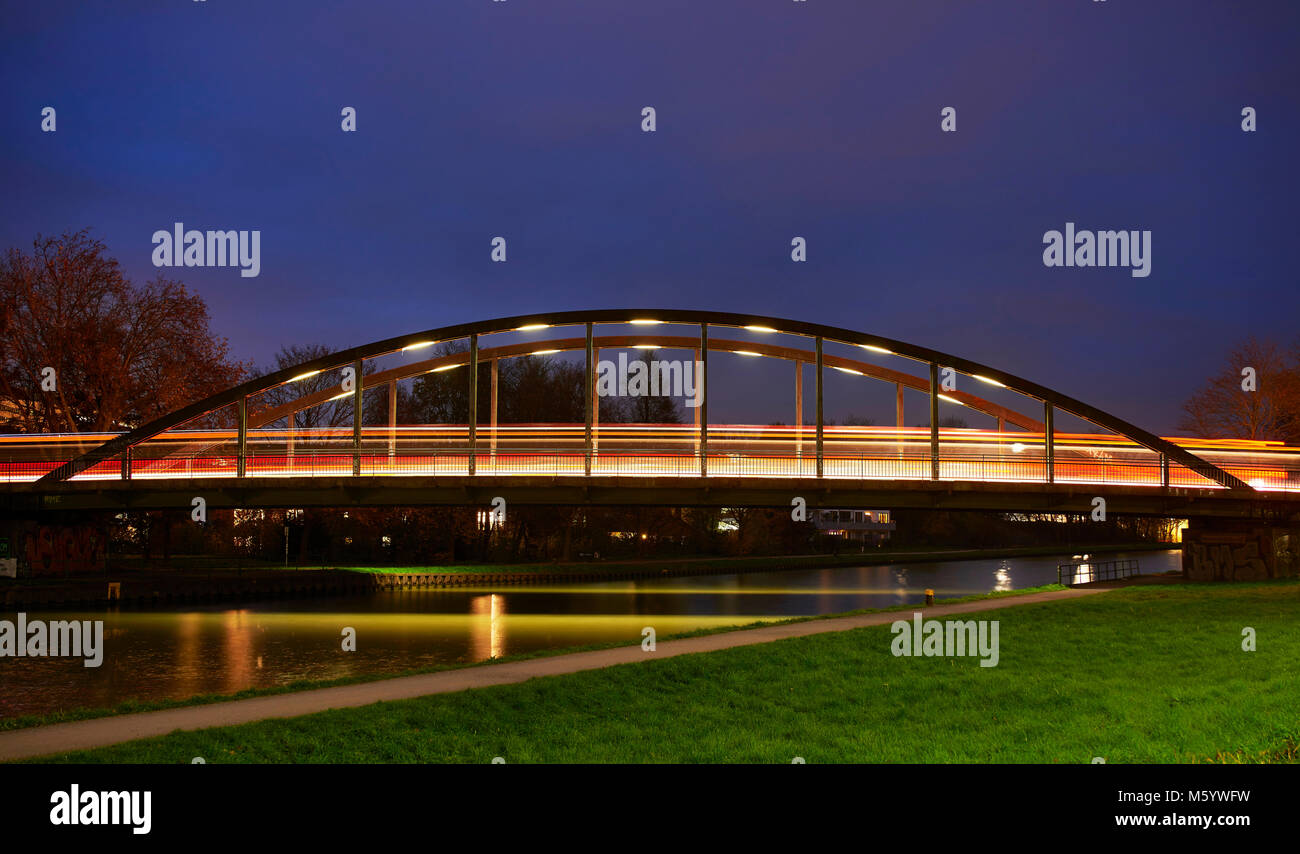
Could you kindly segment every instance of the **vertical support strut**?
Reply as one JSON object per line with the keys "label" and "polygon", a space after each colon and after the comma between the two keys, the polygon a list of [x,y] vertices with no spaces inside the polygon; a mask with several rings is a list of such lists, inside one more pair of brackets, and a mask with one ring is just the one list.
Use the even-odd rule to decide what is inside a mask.
{"label": "vertical support strut", "polygon": [[600,358],[600,349],[593,347],[593,354],[592,375],[590,381],[592,385],[592,394],[591,398],[593,431],[592,436],[592,456],[593,460],[599,456],[600,400],[596,379]]}
{"label": "vertical support strut", "polygon": [[1054,457],[1054,407],[1050,402],[1044,401],[1045,450],[1046,482],[1050,484],[1055,482]]}
{"label": "vertical support strut", "polygon": [[906,445],[905,436],[903,432],[905,425],[904,389],[903,383],[896,383],[896,400],[895,407],[896,411],[897,445],[897,455],[900,462],[899,474],[906,474],[906,464],[904,460],[906,453]]}
{"label": "vertical support strut", "polygon": [[[795,358],[795,438],[796,458],[802,460],[803,401],[803,369],[803,363]],[[802,465],[800,461],[798,474],[802,475]]]}
{"label": "vertical support strut", "polygon": [[692,412],[694,432],[693,451],[697,458],[700,453],[700,428],[701,420],[699,404],[703,399],[703,375],[700,351],[698,347],[692,350],[693,361],[691,366],[692,374],[692,388],[694,405],[690,407]]}
{"label": "vertical support strut", "polygon": [[490,452],[491,466],[494,473],[496,461],[498,417],[498,395],[499,359],[494,357],[491,361],[490,416]]}
{"label": "vertical support strut", "polygon": [[1162,486],[1167,489],[1170,485],[1170,464],[1168,456],[1163,453],[1160,456],[1160,462]]}
{"label": "vertical support strut", "polygon": [[242,396],[239,401],[238,408],[237,465],[237,477],[245,477],[246,473],[247,441],[247,396]]}
{"label": "vertical support strut", "polygon": [[702,477],[707,476],[707,465],[708,443],[707,433],[708,427],[708,413],[707,409],[708,393],[708,323],[701,323],[700,330],[700,358],[701,376],[697,378],[697,382],[702,384],[701,402],[699,408],[699,445],[700,473]]}
{"label": "vertical support strut", "polygon": [[468,444],[469,448],[468,467],[468,475],[476,475],[476,458],[477,438],[476,434],[477,416],[478,362],[478,337],[476,332],[470,335],[468,395]]}
{"label": "vertical support strut", "polygon": [[131,457],[132,447],[128,446],[123,452],[121,460],[121,478],[124,480],[131,480]]}
{"label": "vertical support strut", "polygon": [[391,462],[395,457],[397,410],[398,399],[397,384],[397,380],[393,379],[389,385],[388,411],[389,431],[389,442],[388,455]]}
{"label": "vertical support strut", "polygon": [[363,416],[363,383],[362,379],[363,359],[357,359],[353,364],[355,382],[353,400],[353,476],[360,476],[361,470],[360,458]]}
{"label": "vertical support strut", "polygon": [[595,363],[594,356],[593,323],[589,322],[585,324],[585,371],[586,383],[585,406],[584,461],[584,474],[590,476],[592,469],[593,437],[593,411],[595,407],[594,397],[595,393]]}
{"label": "vertical support strut", "polygon": [[930,421],[930,434],[931,480],[938,480],[940,475],[939,454],[938,400],[939,378],[939,367],[936,363],[930,362],[930,397],[929,401]]}
{"label": "vertical support strut", "polygon": [[822,478],[824,473],[824,423],[823,400],[823,369],[824,365],[823,352],[823,338],[819,335],[816,339],[815,393],[816,423],[816,478]]}

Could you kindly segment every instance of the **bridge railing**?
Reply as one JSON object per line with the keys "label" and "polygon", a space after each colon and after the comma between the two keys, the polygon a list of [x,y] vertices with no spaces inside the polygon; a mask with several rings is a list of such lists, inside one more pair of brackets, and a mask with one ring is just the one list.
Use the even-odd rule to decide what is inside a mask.
{"label": "bridge railing", "polygon": [[[541,476],[773,478],[817,479],[818,461],[814,453],[710,450],[705,456],[689,448],[598,450],[588,453],[583,449],[465,449],[405,446],[394,448],[366,447],[357,452],[344,448],[250,451],[244,457],[245,478],[385,476]],[[939,455],[938,481],[1044,483],[1049,470],[1042,455],[1004,452],[982,454],[947,452]],[[822,459],[822,478],[835,479],[933,481],[931,455],[884,448],[870,453],[825,453]],[[1053,481],[1065,484],[1162,486],[1162,470],[1158,457],[1144,459],[1058,458],[1054,463]],[[129,469],[131,479],[189,479],[238,477],[239,454],[227,447],[218,452],[131,459]],[[1300,469],[1271,467],[1242,469],[1241,476],[1260,489],[1300,490]],[[0,478],[10,484],[34,481],[59,463],[55,461],[7,460],[0,462]],[[74,481],[121,480],[123,469],[120,458],[106,459],[74,477]],[[1176,487],[1217,487],[1197,473],[1176,465],[1169,467],[1169,485]]]}
{"label": "bridge railing", "polygon": [[1108,580],[1125,580],[1141,574],[1138,559],[1119,559],[1110,561],[1095,562],[1087,561],[1079,561],[1058,565],[1058,583],[1069,586]]}

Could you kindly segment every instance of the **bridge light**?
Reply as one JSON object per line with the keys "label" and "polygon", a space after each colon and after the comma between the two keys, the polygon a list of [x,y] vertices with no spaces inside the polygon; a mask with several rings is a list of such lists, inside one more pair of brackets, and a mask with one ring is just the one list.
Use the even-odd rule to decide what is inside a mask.
{"label": "bridge light", "polygon": [[540,323],[538,324],[531,324],[522,326],[517,328],[516,331],[536,331],[550,328],[549,324]]}
{"label": "bridge light", "polygon": [[451,364],[436,368],[431,370],[430,373],[443,372],[457,368],[463,366],[459,364]]}
{"label": "bridge light", "polygon": [[1012,453],[1022,453],[1025,449],[1026,446],[1023,443],[1017,442],[1011,446]]}
{"label": "bridge light", "polygon": [[744,350],[736,350],[735,353],[741,355],[752,357],[758,357],[762,355],[762,354],[756,352]]}
{"label": "bridge light", "polygon": [[434,345],[435,341],[424,341],[402,347],[402,352],[426,348]]}
{"label": "bridge light", "polygon": [[1006,388],[1005,384],[997,380],[976,374],[971,375],[977,380],[997,387]]}
{"label": "bridge light", "polygon": [[885,348],[873,345],[867,345],[860,345],[862,348],[870,351],[888,355],[893,355],[893,351],[889,350]]}
{"label": "bridge light", "polygon": [[315,376],[322,372],[319,370],[314,370],[296,376],[291,378],[286,382],[295,382]]}
{"label": "bridge light", "polygon": [[348,398],[353,396],[353,392],[344,392],[328,399],[328,401],[334,401],[339,400],[344,398]]}
{"label": "bridge light", "polygon": [[941,400],[952,403],[960,405],[964,405],[961,401],[944,394],[938,394],[937,397]]}
{"label": "bridge light", "polygon": [[774,333],[778,331],[770,327],[757,325],[748,325],[743,327],[747,331],[762,333]]}
{"label": "bridge light", "polygon": [[533,351],[530,355],[536,356],[552,354],[560,352],[559,350],[555,349],[543,349],[541,350]]}
{"label": "bridge light", "polygon": [[661,321],[650,319],[634,319],[629,321],[629,324],[641,326],[653,326],[660,325]]}
{"label": "bridge light", "polygon": [[658,349],[658,345],[650,344],[637,344],[632,346],[634,349],[647,350],[653,350]]}
{"label": "bridge light", "polygon": [[846,373],[861,376],[866,376],[863,372],[853,369],[844,367],[836,366],[830,366],[837,370]]}

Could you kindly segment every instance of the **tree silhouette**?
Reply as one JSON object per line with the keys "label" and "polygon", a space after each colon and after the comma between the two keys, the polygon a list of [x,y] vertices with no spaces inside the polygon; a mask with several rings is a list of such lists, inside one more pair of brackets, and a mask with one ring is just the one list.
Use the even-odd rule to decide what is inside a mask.
{"label": "tree silhouette", "polygon": [[[1224,367],[1184,404],[1180,428],[1200,438],[1239,438],[1294,441],[1300,438],[1300,370],[1295,353],[1288,355],[1273,342],[1252,337],[1232,348]],[[1254,371],[1254,390],[1248,390],[1242,386],[1247,378],[1242,372],[1248,368]]]}
{"label": "tree silhouette", "polygon": [[[85,229],[55,238],[36,237],[30,255],[11,248],[0,262],[0,409],[9,429],[25,432],[80,432],[130,429],[228,387],[245,375],[249,366],[228,360],[226,340],[210,333],[206,303],[179,282],[159,277],[138,288],[125,278],[104,245]],[[41,387],[45,377],[53,379],[52,387]]]}

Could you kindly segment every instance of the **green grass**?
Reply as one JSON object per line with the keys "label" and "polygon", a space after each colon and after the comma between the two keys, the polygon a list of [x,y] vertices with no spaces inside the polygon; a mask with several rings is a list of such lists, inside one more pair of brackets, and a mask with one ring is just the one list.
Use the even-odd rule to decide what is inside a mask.
{"label": "green grass", "polygon": [[[1089,762],[1096,756],[1108,762],[1295,761],[1300,732],[1300,584],[1293,580],[1234,585],[1143,585],[1077,600],[988,611],[970,618],[1000,620],[1001,659],[998,667],[980,668],[977,659],[892,657],[889,626],[823,634],[444,695],[162,737],[58,757],[71,762],[187,762],[199,755],[209,762],[488,762],[497,755],[509,762],[789,762],[798,755],[808,762]],[[1258,652],[1241,651],[1244,626],[1258,631]]]}
{"label": "green grass", "polygon": [[[326,680],[300,680],[280,686],[247,689],[234,693],[197,695],[182,699],[127,700],[110,707],[98,708],[78,708],[38,715],[27,715],[0,720],[0,732],[59,723],[198,705],[374,681],[462,668],[496,664],[639,644],[640,638],[624,641],[613,641],[519,653],[482,662],[451,663],[391,672],[368,673]],[[882,609],[862,609],[836,614],[757,621],[750,624],[704,628],[661,636],[659,640],[680,639],[742,630],[758,626],[826,619],[882,611],[913,610],[914,605],[900,605]],[[937,600],[941,604],[954,604],[985,599],[1011,597],[1067,588],[1056,583],[1042,586]]]}

